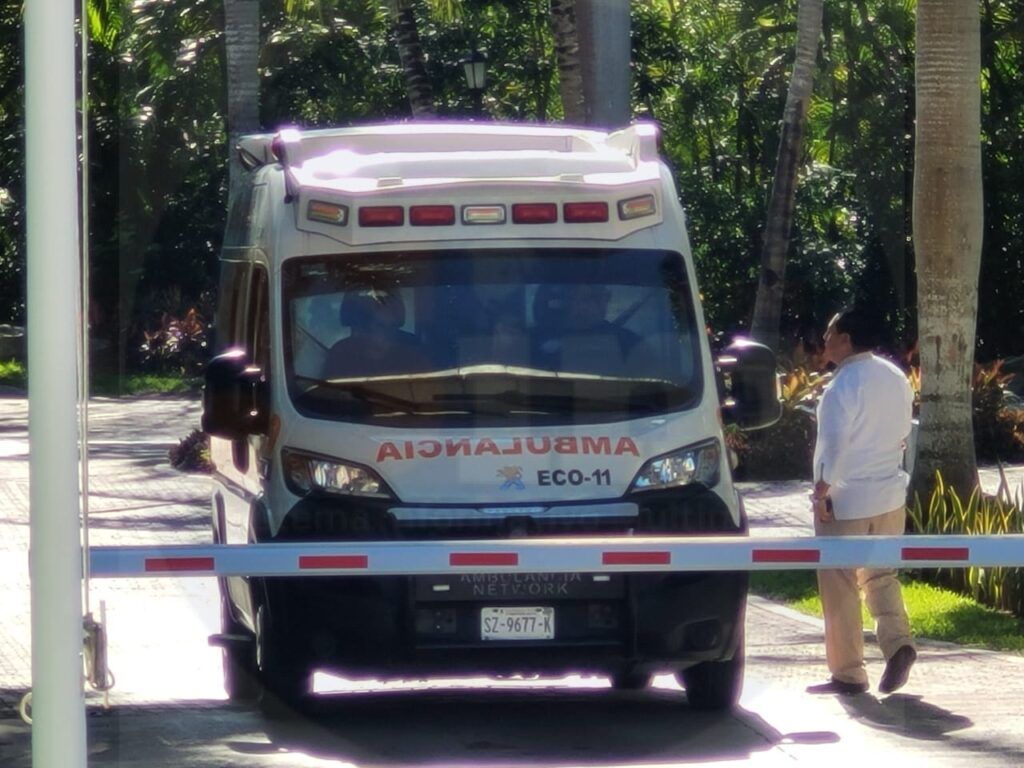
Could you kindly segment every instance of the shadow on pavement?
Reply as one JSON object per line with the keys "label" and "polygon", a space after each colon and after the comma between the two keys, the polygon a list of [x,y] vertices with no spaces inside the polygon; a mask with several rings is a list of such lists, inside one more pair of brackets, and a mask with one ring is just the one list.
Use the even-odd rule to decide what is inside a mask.
{"label": "shadow on pavement", "polygon": [[[741,710],[731,714],[712,714],[689,710],[682,691],[615,692],[599,690],[385,692],[320,697],[307,717],[286,716],[267,720],[267,734],[275,747],[325,759],[370,766],[519,764],[524,766],[680,763],[743,759],[768,750],[788,738],[807,743],[821,734],[784,736],[754,714]],[[235,744],[243,752],[247,745]]]}
{"label": "shadow on pavement", "polygon": [[1024,765],[1024,751],[1018,743],[1007,743],[1002,735],[994,734],[990,740],[978,735],[965,736],[955,733],[976,725],[971,719],[922,700],[922,696],[895,694],[878,700],[872,695],[839,698],[848,713],[859,722],[879,729],[897,733],[902,736],[925,741],[940,741],[950,747],[969,753],[994,757],[1002,765]]}
{"label": "shadow on pavement", "polygon": [[927,740],[944,739],[949,733],[970,727],[974,724],[970,719],[924,701],[922,697],[903,694],[896,694],[879,699],[872,695],[863,695],[838,698],[841,704],[853,718],[873,727],[893,731],[912,738]]}
{"label": "shadow on pavement", "polygon": [[[256,709],[216,702],[181,702],[175,705],[133,706],[106,711],[91,709],[88,720],[89,765],[122,768],[169,768],[289,766],[352,765],[395,768],[399,766],[504,765],[520,766],[684,764],[723,760],[744,760],[782,744],[834,744],[839,736],[829,732],[781,734],[754,713],[712,714],[689,710],[682,691],[620,692],[580,689],[531,691],[460,690],[353,693],[320,696],[303,716],[262,713]],[[0,763],[6,768],[30,768],[30,730],[19,721],[0,719]]]}

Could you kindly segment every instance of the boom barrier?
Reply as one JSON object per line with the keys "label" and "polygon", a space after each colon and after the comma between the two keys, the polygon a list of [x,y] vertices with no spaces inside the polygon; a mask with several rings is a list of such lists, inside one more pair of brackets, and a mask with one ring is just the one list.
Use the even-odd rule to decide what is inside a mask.
{"label": "boom barrier", "polygon": [[829,568],[961,568],[975,566],[1024,566],[1024,535],[932,536],[884,536],[767,538],[709,537],[658,537],[428,541],[392,541],[329,543],[267,543],[240,545],[93,547],[89,548],[91,578],[145,577],[260,576],[268,577],[349,575],[385,576],[455,574],[459,573],[648,572],[794,570]]}

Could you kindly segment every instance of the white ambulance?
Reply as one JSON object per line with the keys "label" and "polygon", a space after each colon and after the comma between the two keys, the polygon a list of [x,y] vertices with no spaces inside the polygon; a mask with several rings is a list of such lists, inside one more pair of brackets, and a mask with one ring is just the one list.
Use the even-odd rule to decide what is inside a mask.
{"label": "white ambulance", "polygon": [[[658,157],[656,127],[644,123],[613,133],[561,127],[468,122],[371,126],[246,137],[238,147],[248,176],[228,219],[216,327],[220,351],[207,370],[203,417],[214,463],[213,533],[220,543],[457,540],[533,537],[746,535],[746,522],[723,442],[723,416],[745,428],[765,427],[779,415],[774,358],[763,346],[740,342],[716,368],[705,330],[683,213],[667,166]],[[746,573],[556,573],[233,578],[221,582],[223,631],[211,640],[224,646],[226,688],[233,699],[267,694],[293,702],[310,693],[312,671],[322,668],[351,678],[425,675],[594,672],[609,675],[615,687],[643,687],[655,672],[677,672],[695,708],[724,708],[735,703],[742,681]]]}

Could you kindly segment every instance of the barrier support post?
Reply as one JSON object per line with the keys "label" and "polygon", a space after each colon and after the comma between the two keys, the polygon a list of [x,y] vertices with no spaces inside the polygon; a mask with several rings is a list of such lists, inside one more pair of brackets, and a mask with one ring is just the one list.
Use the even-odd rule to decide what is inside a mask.
{"label": "barrier support post", "polygon": [[78,474],[76,309],[78,305],[78,180],[76,106],[75,12],[73,0],[32,0],[25,4],[26,165],[27,177],[27,311],[30,466],[30,562],[32,625],[32,764],[34,768],[85,768],[87,762],[82,659],[82,579],[83,557],[78,520],[79,500]]}

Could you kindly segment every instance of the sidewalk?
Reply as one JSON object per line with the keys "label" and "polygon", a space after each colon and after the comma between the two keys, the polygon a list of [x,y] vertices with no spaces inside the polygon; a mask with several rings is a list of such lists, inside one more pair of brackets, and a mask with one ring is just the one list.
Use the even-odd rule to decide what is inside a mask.
{"label": "sidewalk", "polygon": [[[882,700],[872,695],[843,699],[805,697],[802,688],[825,678],[821,621],[752,597],[747,622],[748,681],[743,706],[771,712],[772,734],[812,730],[799,718],[830,718],[828,727],[844,738],[884,751],[896,737],[902,755],[930,755],[936,765],[1024,765],[1024,736],[1017,725],[1024,708],[1024,657],[975,650],[922,640],[920,658],[905,693]],[[96,595],[107,595],[118,617],[118,634],[111,637],[112,646],[139,648],[141,658],[167,658],[162,678],[146,690],[133,689],[124,657],[112,658],[112,667],[123,673],[110,698],[117,711],[139,717],[120,717],[112,737],[122,748],[106,746],[120,757],[95,758],[99,765],[245,764],[214,757],[239,729],[260,729],[252,713],[225,704],[220,686],[218,650],[205,648],[205,639],[217,621],[213,579],[139,579],[96,582]],[[91,542],[95,545],[208,542],[208,479],[179,473],[168,467],[165,450],[199,423],[197,402],[158,399],[126,402],[98,401],[92,408]],[[28,479],[26,408],[24,399],[0,399],[0,573],[5,587],[0,598],[0,754],[25,742],[27,730],[13,719],[18,700],[29,684]],[[809,482],[742,483],[753,536],[811,536],[808,502]],[[169,721],[205,722],[202,739],[212,744],[208,754],[181,733],[176,737],[189,744],[191,763],[170,748],[166,763],[129,759],[128,751],[146,743],[148,734],[134,729],[170,727]],[[161,628],[161,604],[184,606],[189,625]],[[874,644],[868,644],[869,675],[877,684],[883,662]],[[197,651],[184,671],[174,654],[185,651],[181,636]],[[998,484],[998,472],[983,469],[982,484],[991,493]],[[1024,482],[1024,466],[1010,471],[1013,488]],[[99,696],[90,694],[91,711],[98,712]],[[110,729],[98,720],[90,719],[90,728]],[[306,764],[268,760],[252,764]],[[837,717],[848,730],[835,730]],[[199,760],[200,753],[209,755],[214,762]],[[169,708],[179,714],[167,719]]]}

